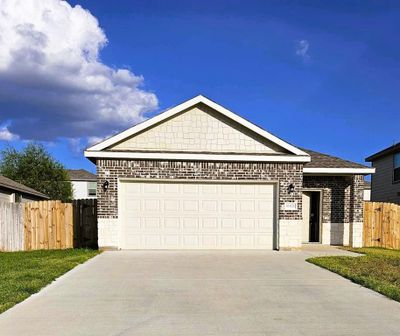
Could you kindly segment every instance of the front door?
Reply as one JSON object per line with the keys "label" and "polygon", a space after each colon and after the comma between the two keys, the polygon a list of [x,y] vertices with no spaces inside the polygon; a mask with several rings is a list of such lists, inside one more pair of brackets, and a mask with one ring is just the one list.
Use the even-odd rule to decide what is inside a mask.
{"label": "front door", "polygon": [[320,242],[320,197],[321,193],[318,191],[304,191],[302,201],[303,209],[303,226],[302,239],[303,243],[314,242]]}

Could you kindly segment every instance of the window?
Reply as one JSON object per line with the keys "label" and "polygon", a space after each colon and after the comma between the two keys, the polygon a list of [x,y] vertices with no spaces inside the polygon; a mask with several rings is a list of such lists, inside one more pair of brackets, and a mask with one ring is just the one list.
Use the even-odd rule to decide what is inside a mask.
{"label": "window", "polygon": [[88,182],[88,196],[96,196],[96,192],[97,182]]}
{"label": "window", "polygon": [[395,155],[394,153],[394,164],[393,181],[396,182],[400,182],[400,153],[396,153]]}

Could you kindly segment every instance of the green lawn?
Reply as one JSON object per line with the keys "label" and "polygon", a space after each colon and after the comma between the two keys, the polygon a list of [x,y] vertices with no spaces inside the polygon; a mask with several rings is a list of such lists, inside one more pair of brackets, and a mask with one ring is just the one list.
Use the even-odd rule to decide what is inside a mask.
{"label": "green lawn", "polygon": [[35,293],[61,275],[72,269],[79,264],[84,262],[99,253],[99,251],[83,249],[70,249],[66,250],[47,250],[23,252],[0,252],[0,313],[10,308]]}
{"label": "green lawn", "polygon": [[359,257],[340,256],[318,257],[307,259],[307,261],[314,264],[322,267],[339,274],[344,277],[354,282],[378,292],[392,299],[400,302],[400,250],[391,250],[380,248],[368,248],[350,249],[347,250],[365,254]]}

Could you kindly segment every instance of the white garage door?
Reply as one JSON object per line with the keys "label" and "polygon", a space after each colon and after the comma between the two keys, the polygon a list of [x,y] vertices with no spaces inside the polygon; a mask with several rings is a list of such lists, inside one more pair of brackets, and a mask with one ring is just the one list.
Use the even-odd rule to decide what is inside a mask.
{"label": "white garage door", "polygon": [[273,249],[274,198],[274,186],[270,184],[249,184],[213,183],[121,182],[119,188],[120,222],[122,226],[121,235],[121,247],[127,249]]}

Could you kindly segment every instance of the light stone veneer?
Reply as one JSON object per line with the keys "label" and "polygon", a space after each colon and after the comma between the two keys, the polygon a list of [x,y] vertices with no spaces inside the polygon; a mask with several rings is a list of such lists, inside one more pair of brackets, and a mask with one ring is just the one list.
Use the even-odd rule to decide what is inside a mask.
{"label": "light stone veneer", "polygon": [[98,246],[104,248],[110,247],[111,248],[115,248],[119,246],[119,226],[118,219],[112,218],[98,218]]}
{"label": "light stone veneer", "polygon": [[302,220],[279,220],[279,247],[282,249],[300,248],[302,244]]}
{"label": "light stone veneer", "polygon": [[243,133],[245,130],[226,121],[214,111],[204,107],[197,106],[188,111],[162,123],[112,147],[111,150],[134,150],[177,151],[206,152],[227,152],[260,153],[275,153],[279,152],[279,148],[275,144],[262,142],[257,140],[257,136],[252,137]]}
{"label": "light stone veneer", "polygon": [[345,246],[350,244],[350,223],[322,223],[322,244],[327,245],[345,245]]}
{"label": "light stone veneer", "polygon": [[352,247],[358,248],[363,246],[363,222],[352,222],[350,226],[350,240],[352,243]]}

